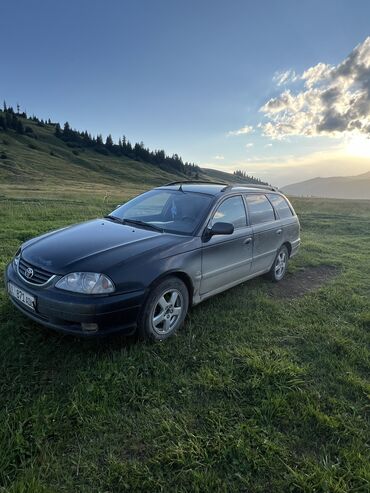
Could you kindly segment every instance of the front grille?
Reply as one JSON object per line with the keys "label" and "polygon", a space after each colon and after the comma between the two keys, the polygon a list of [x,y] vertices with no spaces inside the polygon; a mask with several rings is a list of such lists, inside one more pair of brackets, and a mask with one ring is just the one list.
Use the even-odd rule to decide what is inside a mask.
{"label": "front grille", "polygon": [[[54,274],[43,269],[35,266],[24,260],[21,257],[19,260],[18,271],[21,277],[28,282],[32,283],[36,285],[41,285],[47,283]],[[31,277],[27,277],[26,272],[29,268],[33,270],[33,274]]]}

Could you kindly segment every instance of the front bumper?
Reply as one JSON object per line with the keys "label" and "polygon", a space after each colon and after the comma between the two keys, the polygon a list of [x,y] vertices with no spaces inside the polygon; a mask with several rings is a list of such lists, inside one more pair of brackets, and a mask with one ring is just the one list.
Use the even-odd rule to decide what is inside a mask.
{"label": "front bumper", "polygon": [[[145,298],[145,291],[136,291],[129,293],[120,294],[88,296],[56,289],[53,285],[42,287],[26,284],[15,271],[11,263],[7,267],[5,273],[5,281],[6,289],[9,281],[30,294],[36,298],[36,306],[35,311],[27,307],[13,297],[9,296],[13,304],[25,315],[31,319],[47,327],[64,333],[87,337],[110,334],[117,331],[127,334],[135,332],[138,315]],[[97,324],[99,328],[95,331],[83,330],[81,324]]]}

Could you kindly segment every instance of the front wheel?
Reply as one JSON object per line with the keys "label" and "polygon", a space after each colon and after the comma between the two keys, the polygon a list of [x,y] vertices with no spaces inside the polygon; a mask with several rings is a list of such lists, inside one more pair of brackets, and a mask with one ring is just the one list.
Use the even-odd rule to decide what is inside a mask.
{"label": "front wheel", "polygon": [[163,280],[152,289],[141,311],[138,322],[138,332],[141,337],[158,341],[166,339],[176,332],[182,325],[187,313],[189,302],[189,296],[187,288],[181,280],[173,276]]}
{"label": "front wheel", "polygon": [[273,264],[270,270],[267,275],[272,281],[277,282],[281,281],[284,277],[286,273],[288,265],[289,253],[287,248],[284,244],[278,251]]}

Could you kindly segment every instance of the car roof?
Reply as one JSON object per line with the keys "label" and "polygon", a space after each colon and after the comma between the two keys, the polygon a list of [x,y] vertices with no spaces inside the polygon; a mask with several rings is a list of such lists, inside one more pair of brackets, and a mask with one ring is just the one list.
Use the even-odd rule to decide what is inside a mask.
{"label": "car roof", "polygon": [[177,190],[185,192],[196,192],[211,195],[217,195],[223,192],[232,192],[236,191],[241,192],[272,192],[270,191],[278,192],[278,188],[267,185],[243,184],[237,184],[231,185],[226,183],[216,182],[201,182],[184,181],[180,182],[173,182],[156,188],[162,189]]}
{"label": "car roof", "polygon": [[228,186],[227,184],[219,183],[195,182],[174,182],[157,188],[174,190],[178,191],[177,190],[185,192],[195,192],[207,194],[212,195],[216,195]]}

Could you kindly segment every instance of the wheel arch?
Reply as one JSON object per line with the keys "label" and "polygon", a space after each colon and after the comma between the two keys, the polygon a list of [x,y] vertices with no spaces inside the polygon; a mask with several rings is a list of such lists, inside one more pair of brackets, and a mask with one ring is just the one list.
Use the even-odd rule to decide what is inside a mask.
{"label": "wheel arch", "polygon": [[148,293],[160,282],[169,277],[176,277],[183,281],[188,291],[189,297],[189,306],[191,306],[193,302],[194,287],[191,278],[188,274],[183,271],[169,271],[159,276],[153,280],[148,289]]}
{"label": "wheel arch", "polygon": [[292,246],[290,242],[289,241],[285,241],[287,242],[284,242],[282,246],[285,246],[286,247],[288,251],[289,257],[291,256],[292,248]]}

